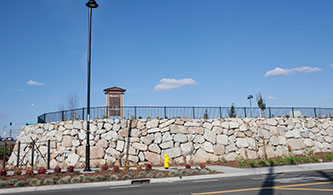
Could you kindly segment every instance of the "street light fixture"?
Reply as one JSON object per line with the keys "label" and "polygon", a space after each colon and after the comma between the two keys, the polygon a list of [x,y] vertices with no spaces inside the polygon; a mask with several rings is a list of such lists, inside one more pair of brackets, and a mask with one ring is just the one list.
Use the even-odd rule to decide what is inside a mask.
{"label": "street light fixture", "polygon": [[87,171],[91,171],[90,166],[90,142],[89,138],[90,132],[90,79],[91,59],[91,30],[92,12],[92,8],[96,8],[99,6],[98,5],[95,0],[89,0],[86,4],[86,5],[89,9],[89,16],[88,35],[88,72],[87,91],[87,118],[86,116],[87,121],[86,140],[86,163],[84,171],[87,172]]}
{"label": "street light fixture", "polygon": [[250,103],[250,117],[252,117],[252,104],[251,100],[253,97],[254,96],[250,95],[246,98],[249,99]]}

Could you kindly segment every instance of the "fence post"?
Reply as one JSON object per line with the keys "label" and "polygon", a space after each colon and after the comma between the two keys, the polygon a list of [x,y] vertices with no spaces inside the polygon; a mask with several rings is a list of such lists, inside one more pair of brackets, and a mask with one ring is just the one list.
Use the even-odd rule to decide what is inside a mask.
{"label": "fence post", "polygon": [[34,141],[32,141],[32,149],[31,160],[31,164],[33,170],[34,158]]}
{"label": "fence post", "polygon": [[193,111],[193,119],[195,119],[195,109],[196,108],[192,107]]}
{"label": "fence post", "polygon": [[3,157],[3,169],[5,169],[6,157],[6,150],[7,144],[5,140],[4,144]]}
{"label": "fence post", "polygon": [[167,118],[166,110],[166,106],[164,106],[164,118]]}
{"label": "fence post", "polygon": [[271,107],[267,108],[269,109],[269,118],[271,118],[272,117],[271,112]]}
{"label": "fence post", "polygon": [[136,106],[134,106],[134,116],[136,120],[137,118],[137,113]]}
{"label": "fence post", "polygon": [[18,168],[19,167],[20,153],[20,147],[21,143],[19,140],[18,144],[18,148],[17,157],[17,163],[16,167]]}
{"label": "fence post", "polygon": [[47,153],[47,169],[50,169],[50,140],[48,140],[48,144]]}
{"label": "fence post", "polygon": [[244,107],[244,117],[246,118],[247,117],[246,112],[246,107]]}
{"label": "fence post", "polygon": [[294,119],[294,108],[292,106],[292,116]]}
{"label": "fence post", "polygon": [[82,120],[84,120],[84,115],[85,117],[84,112],[84,108],[82,108]]}
{"label": "fence post", "polygon": [[219,108],[220,118],[222,118],[222,111],[220,106]]}
{"label": "fence post", "polygon": [[317,117],[317,115],[316,108],[314,108],[314,115],[316,119]]}
{"label": "fence post", "polygon": [[64,111],[62,111],[62,120],[63,122],[65,118],[64,115]]}
{"label": "fence post", "polygon": [[46,113],[44,113],[44,123],[46,123]]}

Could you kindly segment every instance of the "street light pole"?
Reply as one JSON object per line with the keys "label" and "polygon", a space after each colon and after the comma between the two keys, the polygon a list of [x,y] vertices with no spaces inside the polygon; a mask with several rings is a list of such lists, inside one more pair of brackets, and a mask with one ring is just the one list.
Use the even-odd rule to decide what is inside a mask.
{"label": "street light pole", "polygon": [[96,0],[89,0],[86,4],[86,5],[89,9],[89,15],[88,34],[88,70],[87,89],[87,115],[86,120],[87,120],[86,139],[86,163],[84,171],[91,171],[90,166],[90,139],[89,141],[90,133],[90,79],[91,59],[91,32],[92,12],[92,8],[97,8],[98,6],[98,4],[94,1]]}

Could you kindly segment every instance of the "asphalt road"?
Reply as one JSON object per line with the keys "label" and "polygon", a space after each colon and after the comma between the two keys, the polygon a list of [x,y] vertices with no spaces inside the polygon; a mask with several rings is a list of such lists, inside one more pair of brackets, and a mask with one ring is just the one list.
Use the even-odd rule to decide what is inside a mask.
{"label": "asphalt road", "polygon": [[[133,194],[138,195],[197,195],[220,194],[260,195],[286,195],[297,194],[308,195],[312,194],[321,195],[333,195],[333,169],[329,170],[323,171],[313,171],[292,173],[272,174],[248,176],[203,180],[198,180],[170,183],[146,184],[137,185],[121,186],[93,188],[84,188],[80,189],[36,192],[25,192],[24,195],[41,195],[43,194],[52,195],[108,195],[112,194],[117,195],[129,195]],[[22,193],[15,193],[18,194],[24,194]]]}

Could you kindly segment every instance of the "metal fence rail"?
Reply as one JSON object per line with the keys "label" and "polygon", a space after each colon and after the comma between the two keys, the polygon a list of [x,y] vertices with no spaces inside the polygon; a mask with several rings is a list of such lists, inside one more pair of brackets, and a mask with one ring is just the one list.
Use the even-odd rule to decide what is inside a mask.
{"label": "metal fence rail", "polygon": [[[257,107],[234,107],[233,112],[231,107],[194,107],[186,106],[188,107],[164,106],[135,106],[113,107],[104,107],[91,107],[90,114],[90,119],[103,119],[108,118],[113,119],[120,118],[120,116],[108,116],[110,110],[121,110],[123,114],[124,119],[158,118],[184,118],[197,119],[202,118],[207,119],[237,117],[241,118],[254,117],[263,117],[268,118],[284,116],[287,117],[307,117],[320,118],[333,117],[333,108],[312,108],[290,107],[267,107],[264,111]],[[38,123],[45,123],[70,120],[85,120],[86,118],[87,108],[78,108],[80,109],[67,110],[42,114],[37,119]]]}

